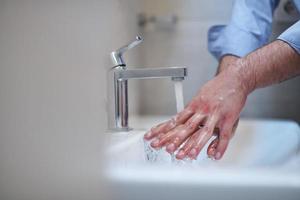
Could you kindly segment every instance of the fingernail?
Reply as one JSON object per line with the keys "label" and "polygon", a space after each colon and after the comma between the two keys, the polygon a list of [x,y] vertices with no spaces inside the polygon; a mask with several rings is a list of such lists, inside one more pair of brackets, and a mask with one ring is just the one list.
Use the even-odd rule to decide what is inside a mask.
{"label": "fingernail", "polygon": [[150,132],[148,132],[144,135],[144,139],[145,137],[146,139],[150,137],[152,133]]}
{"label": "fingernail", "polygon": [[215,156],[215,149],[210,149],[208,152],[208,156],[211,158]]}
{"label": "fingernail", "polygon": [[215,159],[218,160],[221,158],[221,153],[219,152],[218,151],[215,155]]}
{"label": "fingernail", "polygon": [[155,139],[155,140],[151,142],[151,146],[155,146],[154,147],[158,146],[159,142],[159,139]]}
{"label": "fingernail", "polygon": [[189,155],[189,157],[194,158],[196,157],[196,149],[193,148],[190,152]]}
{"label": "fingernail", "polygon": [[184,151],[182,150],[180,150],[177,155],[176,157],[182,159],[184,156]]}
{"label": "fingernail", "polygon": [[172,143],[167,146],[167,150],[169,153],[173,153],[175,150],[175,145],[176,144]]}

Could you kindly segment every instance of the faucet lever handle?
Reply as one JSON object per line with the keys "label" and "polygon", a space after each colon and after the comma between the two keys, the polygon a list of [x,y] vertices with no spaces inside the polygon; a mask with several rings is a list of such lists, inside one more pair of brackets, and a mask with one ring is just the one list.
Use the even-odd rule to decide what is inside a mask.
{"label": "faucet lever handle", "polygon": [[136,46],[142,42],[143,41],[142,37],[138,36],[136,36],[135,40],[128,44],[112,52],[111,53],[111,58],[114,65],[115,66],[126,66],[126,65],[123,58],[123,54],[128,50]]}

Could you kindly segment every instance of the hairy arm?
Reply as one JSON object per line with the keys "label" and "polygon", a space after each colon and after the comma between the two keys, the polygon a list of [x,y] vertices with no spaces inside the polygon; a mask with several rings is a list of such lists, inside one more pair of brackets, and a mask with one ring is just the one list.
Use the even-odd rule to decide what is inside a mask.
{"label": "hairy arm", "polygon": [[268,86],[273,84],[282,82],[283,81],[296,76],[300,74],[300,55],[288,44],[280,40],[277,40],[251,53],[245,57],[238,60],[235,66],[230,66],[229,70],[237,72],[246,86],[249,93],[256,89]]}

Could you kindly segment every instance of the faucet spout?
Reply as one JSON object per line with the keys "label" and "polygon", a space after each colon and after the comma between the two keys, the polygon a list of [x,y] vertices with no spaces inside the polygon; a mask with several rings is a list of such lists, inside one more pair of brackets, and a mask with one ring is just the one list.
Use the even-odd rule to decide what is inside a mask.
{"label": "faucet spout", "polygon": [[118,81],[122,81],[132,79],[146,79],[165,78],[179,79],[183,80],[186,75],[187,77],[187,71],[186,67],[167,67],[163,68],[155,68],[137,69],[133,69],[119,70],[115,71],[115,77]]}

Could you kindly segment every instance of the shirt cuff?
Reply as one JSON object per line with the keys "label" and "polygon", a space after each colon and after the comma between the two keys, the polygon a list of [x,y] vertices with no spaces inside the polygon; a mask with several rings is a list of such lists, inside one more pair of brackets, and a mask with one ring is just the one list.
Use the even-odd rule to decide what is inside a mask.
{"label": "shirt cuff", "polygon": [[281,34],[277,39],[281,40],[287,43],[299,54],[300,54],[300,19],[298,22],[293,25]]}
{"label": "shirt cuff", "polygon": [[248,54],[256,49],[262,45],[261,41],[254,33],[244,31],[233,25],[227,25],[229,26],[222,25],[218,25],[210,28],[208,32],[208,49],[214,57],[218,59],[227,54],[236,55],[234,56],[242,57]]}

